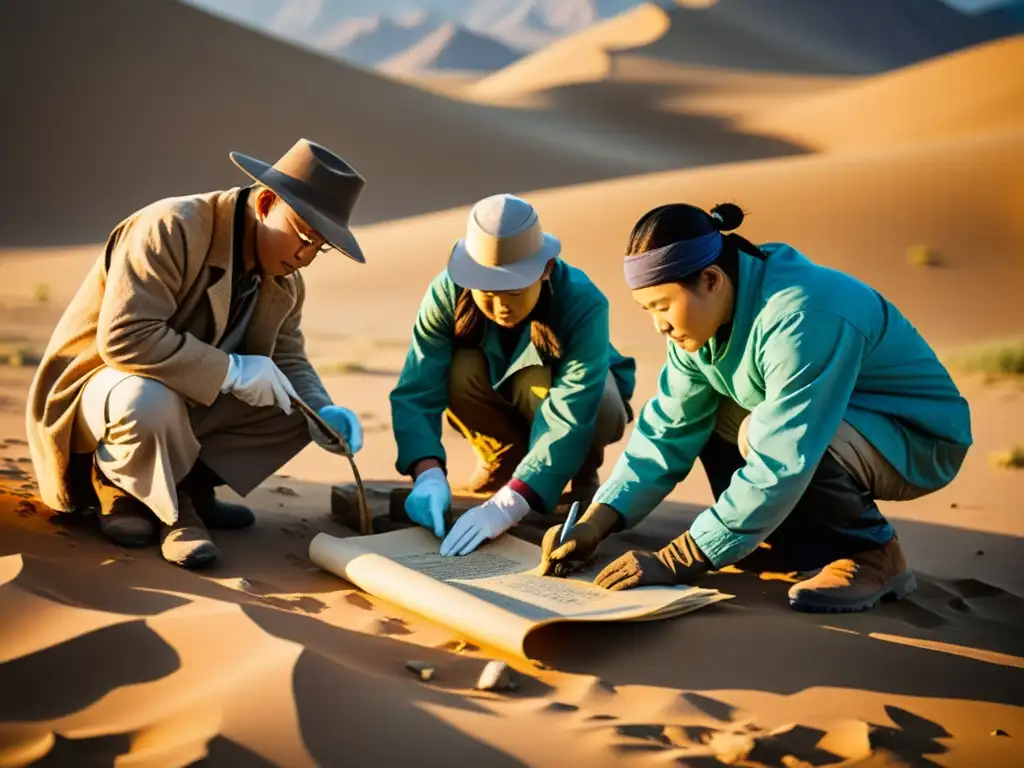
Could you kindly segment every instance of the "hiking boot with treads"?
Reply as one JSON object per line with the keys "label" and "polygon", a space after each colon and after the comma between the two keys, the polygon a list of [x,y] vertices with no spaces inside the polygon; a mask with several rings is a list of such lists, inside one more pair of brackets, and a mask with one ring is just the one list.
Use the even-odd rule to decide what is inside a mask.
{"label": "hiking boot with treads", "polygon": [[861,553],[851,558],[838,560],[827,565],[812,577],[794,584],[789,591],[790,606],[797,610],[809,612],[854,612],[870,609],[883,599],[902,599],[916,590],[916,579],[905,558],[898,540],[895,536],[882,547]]}
{"label": "hiking boot with treads", "polygon": [[113,484],[101,471],[94,456],[92,463],[91,476],[92,487],[99,505],[98,521],[101,532],[110,540],[123,546],[136,547],[144,546],[153,540],[156,530],[156,518],[144,503]]}
{"label": "hiking boot with treads", "polygon": [[219,550],[212,540],[204,524],[198,514],[192,499],[188,494],[179,489],[178,496],[178,518],[173,525],[161,524],[161,554],[167,562],[186,568],[196,568],[212,562],[219,556]]}

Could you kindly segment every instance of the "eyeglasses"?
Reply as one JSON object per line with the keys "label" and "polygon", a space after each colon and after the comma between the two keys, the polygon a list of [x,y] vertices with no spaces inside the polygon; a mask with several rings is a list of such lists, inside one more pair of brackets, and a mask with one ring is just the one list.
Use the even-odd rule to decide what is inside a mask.
{"label": "eyeglasses", "polygon": [[299,239],[305,248],[314,247],[317,253],[321,255],[333,250],[333,246],[321,236],[317,235],[318,239],[314,239],[305,233],[297,222],[290,217],[288,217],[289,222]]}

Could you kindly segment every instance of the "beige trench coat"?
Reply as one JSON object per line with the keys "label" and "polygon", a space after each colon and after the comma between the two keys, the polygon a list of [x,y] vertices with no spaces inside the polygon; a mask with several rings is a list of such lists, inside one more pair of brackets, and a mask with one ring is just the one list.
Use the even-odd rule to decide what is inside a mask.
{"label": "beige trench coat", "polygon": [[[73,506],[67,475],[76,410],[83,388],[92,375],[105,366],[157,380],[195,404],[210,405],[218,396],[228,368],[228,355],[216,347],[225,330],[231,297],[234,210],[241,187],[154,202],[121,222],[112,232],[101,255],[62,316],[50,340],[32,384],[26,414],[29,445],[42,500],[54,510],[69,511]],[[245,353],[270,356],[291,381],[298,394],[316,410],[332,402],[307,358],[300,324],[305,286],[297,271],[288,276],[263,280],[246,336]]]}

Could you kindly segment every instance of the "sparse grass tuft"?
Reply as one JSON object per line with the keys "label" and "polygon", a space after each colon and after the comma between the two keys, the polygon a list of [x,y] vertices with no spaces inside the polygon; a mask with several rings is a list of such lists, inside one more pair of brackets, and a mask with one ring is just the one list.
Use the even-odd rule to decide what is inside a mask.
{"label": "sparse grass tuft", "polygon": [[39,283],[34,290],[34,299],[38,304],[45,305],[49,303],[51,299],[51,288],[49,284],[45,283]]}
{"label": "sparse grass tuft", "polygon": [[369,370],[361,363],[353,361],[339,361],[341,362],[328,363],[317,367],[318,371],[325,374],[342,374],[365,373]]}
{"label": "sparse grass tuft", "polygon": [[921,244],[908,247],[906,255],[908,263],[912,266],[920,267],[935,266],[939,264],[939,260],[937,251],[929,246]]}
{"label": "sparse grass tuft", "polygon": [[374,340],[370,343],[377,348],[392,349],[403,349],[408,347],[410,343],[410,339],[384,338],[379,338]]}
{"label": "sparse grass tuft", "polygon": [[993,466],[1004,469],[1020,469],[1024,468],[1024,447],[1018,445],[1006,451],[995,452],[990,456],[990,460]]}
{"label": "sparse grass tuft", "polygon": [[31,367],[38,365],[41,359],[40,355],[36,353],[29,347],[21,345],[7,344],[0,343],[0,365],[16,368]]}
{"label": "sparse grass tuft", "polygon": [[947,355],[947,362],[951,367],[966,373],[979,373],[989,377],[998,378],[1024,376],[1024,338],[1018,338],[966,346]]}

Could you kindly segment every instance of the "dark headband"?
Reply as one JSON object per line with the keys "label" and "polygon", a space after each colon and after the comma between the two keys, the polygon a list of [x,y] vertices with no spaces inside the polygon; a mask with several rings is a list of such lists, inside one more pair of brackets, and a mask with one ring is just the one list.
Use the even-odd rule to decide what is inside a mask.
{"label": "dark headband", "polygon": [[715,231],[698,237],[673,243],[663,247],[626,257],[624,263],[625,278],[629,289],[634,290],[680,280],[699,271],[712,264],[720,255],[723,244],[723,238],[721,232]]}

